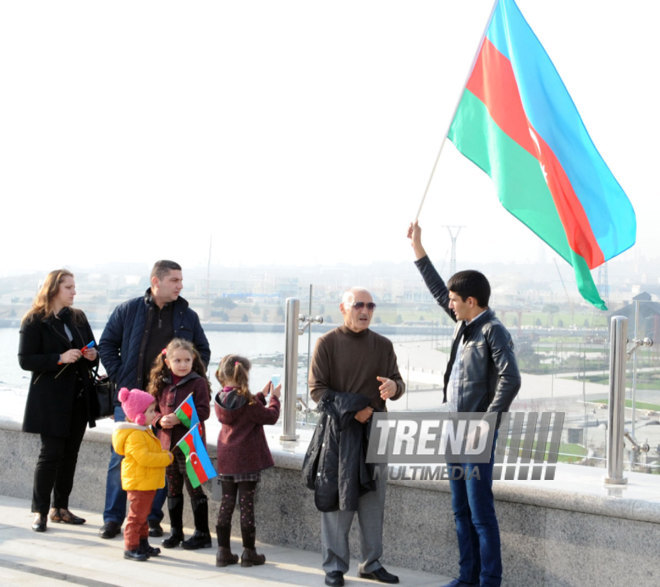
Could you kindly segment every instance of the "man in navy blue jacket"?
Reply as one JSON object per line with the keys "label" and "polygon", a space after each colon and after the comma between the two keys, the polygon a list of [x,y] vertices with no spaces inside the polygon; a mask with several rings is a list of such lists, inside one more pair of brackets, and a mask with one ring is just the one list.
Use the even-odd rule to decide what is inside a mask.
{"label": "man in navy blue jacket", "polygon": [[[148,383],[150,369],[155,358],[173,338],[182,338],[192,341],[207,366],[210,359],[210,348],[197,314],[189,306],[188,302],[179,295],[183,285],[181,266],[173,261],[162,260],[156,262],[151,272],[150,287],[144,295],[120,304],[112,313],[103,331],[98,347],[103,365],[117,389],[124,387],[145,389]],[[120,469],[122,457],[112,450],[107,476],[104,523],[99,532],[102,538],[112,538],[119,534],[126,512],[126,492],[122,490]],[[162,536],[161,521],[163,517],[162,509],[167,493],[165,488],[158,491],[149,516],[150,536]],[[125,421],[125,415],[119,402],[115,400],[115,421]]]}

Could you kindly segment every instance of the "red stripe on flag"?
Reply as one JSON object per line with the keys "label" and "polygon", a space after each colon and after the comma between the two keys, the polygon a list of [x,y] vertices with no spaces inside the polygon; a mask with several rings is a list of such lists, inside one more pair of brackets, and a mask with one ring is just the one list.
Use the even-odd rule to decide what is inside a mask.
{"label": "red stripe on flag", "polygon": [[196,453],[193,453],[190,458],[190,462],[200,482],[203,483],[207,481],[208,477],[204,468]]}
{"label": "red stripe on flag", "polygon": [[195,448],[194,444],[194,440],[192,436],[192,434],[187,434],[183,439],[186,446],[188,450],[188,454],[193,453]]}
{"label": "red stripe on flag", "polygon": [[495,123],[513,140],[538,160],[542,167],[550,191],[565,230],[570,248],[583,257],[590,268],[596,267],[604,262],[604,257],[591,228],[588,218],[560,162],[547,144],[531,125],[523,108],[515,75],[510,62],[486,37],[466,87],[484,103]]}
{"label": "red stripe on flag", "polygon": [[187,403],[182,404],[181,409],[188,418],[189,419],[191,418],[192,414],[192,407],[189,403],[185,402]]}
{"label": "red stripe on flag", "polygon": [[185,454],[200,484],[206,482],[209,478],[209,477],[203,465],[197,455],[193,434],[187,434],[183,439],[183,441],[180,446],[182,450]]}
{"label": "red stripe on flag", "polygon": [[499,52],[489,40],[485,38],[481,48],[472,73],[466,87],[485,104],[492,118],[505,133],[534,157],[538,159],[538,152],[533,143],[529,131],[529,123],[525,114],[510,61],[504,55]]}

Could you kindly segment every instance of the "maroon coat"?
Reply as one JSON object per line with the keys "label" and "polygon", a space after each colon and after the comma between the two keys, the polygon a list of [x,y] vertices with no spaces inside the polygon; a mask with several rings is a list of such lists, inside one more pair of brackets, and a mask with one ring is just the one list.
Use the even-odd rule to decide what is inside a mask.
{"label": "maroon coat", "polygon": [[193,399],[200,422],[200,434],[205,438],[204,422],[210,416],[210,395],[208,381],[194,371],[181,379],[177,385],[170,384],[162,390],[158,398],[158,413],[153,422],[154,427],[164,449],[169,450],[188,432],[188,428],[181,423],[172,428],[166,429],[161,428],[159,422],[161,417],[174,412],[192,391]]}
{"label": "maroon coat", "polygon": [[275,424],[279,418],[280,406],[279,399],[271,395],[268,407],[262,392],[256,394],[254,403],[250,405],[245,398],[233,391],[227,392],[222,391],[215,395],[215,409],[218,419],[222,424],[217,443],[217,473],[228,475],[257,472],[274,465],[263,429],[263,424]]}

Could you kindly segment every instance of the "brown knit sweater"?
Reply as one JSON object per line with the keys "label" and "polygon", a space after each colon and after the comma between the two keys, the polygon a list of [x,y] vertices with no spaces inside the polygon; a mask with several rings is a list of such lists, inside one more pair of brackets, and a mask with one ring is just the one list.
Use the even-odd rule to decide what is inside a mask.
{"label": "brown knit sweater", "polygon": [[357,334],[343,325],[321,336],[317,341],[310,368],[309,381],[311,397],[315,402],[319,402],[326,390],[363,394],[370,398],[370,405],[377,411],[386,411],[385,401],[380,398],[378,387],[382,384],[375,377],[386,377],[395,381],[397,388],[396,394],[392,399],[396,400],[404,394],[405,386],[398,369],[396,356],[390,340],[368,329]]}

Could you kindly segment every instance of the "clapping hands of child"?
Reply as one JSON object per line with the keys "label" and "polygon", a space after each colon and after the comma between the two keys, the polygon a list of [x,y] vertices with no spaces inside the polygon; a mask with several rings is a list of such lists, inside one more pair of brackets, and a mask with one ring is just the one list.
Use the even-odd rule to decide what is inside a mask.
{"label": "clapping hands of child", "polygon": [[262,390],[264,397],[270,393],[271,394],[279,399],[281,395],[281,390],[282,384],[280,383],[275,388],[270,380]]}

